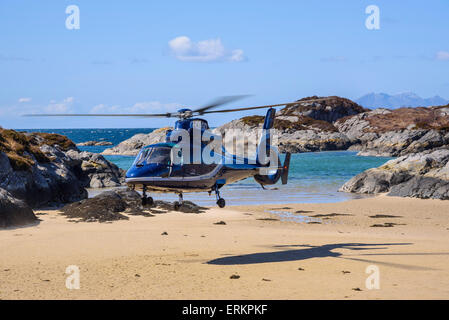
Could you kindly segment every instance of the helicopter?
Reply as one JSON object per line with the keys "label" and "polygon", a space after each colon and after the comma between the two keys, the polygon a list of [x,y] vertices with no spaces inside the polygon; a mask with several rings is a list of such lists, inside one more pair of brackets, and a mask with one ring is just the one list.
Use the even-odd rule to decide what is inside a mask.
{"label": "helicopter", "polygon": [[[271,145],[272,137],[271,129],[273,128],[276,111],[274,107],[294,105],[298,102],[220,110],[211,110],[221,105],[240,99],[246,96],[230,96],[219,98],[207,105],[197,109],[183,108],[173,113],[145,114],[30,114],[25,116],[46,116],[133,117],[153,117],[178,118],[172,130],[167,131],[165,142],[157,143],[142,147],[131,167],[126,171],[125,182],[132,190],[142,190],[142,205],[152,205],[154,201],[148,193],[177,193],[180,200],[174,203],[174,209],[178,210],[183,204],[183,193],[202,192],[215,193],[217,206],[223,208],[227,204],[220,194],[220,189],[224,186],[252,177],[264,190],[266,185],[275,185],[280,179],[283,185],[287,184],[291,153],[286,153],[284,163],[280,164],[279,152],[276,147]],[[243,157],[229,153],[220,143],[216,149],[210,149],[210,141],[217,141],[221,138],[214,134],[209,134],[209,140],[205,142],[201,139],[194,139],[195,136],[201,136],[210,131],[208,121],[199,117],[207,114],[243,111],[254,109],[268,109],[263,122],[262,131],[255,158]],[[195,150],[201,155],[205,154],[215,160],[206,162],[201,156],[193,161]]]}

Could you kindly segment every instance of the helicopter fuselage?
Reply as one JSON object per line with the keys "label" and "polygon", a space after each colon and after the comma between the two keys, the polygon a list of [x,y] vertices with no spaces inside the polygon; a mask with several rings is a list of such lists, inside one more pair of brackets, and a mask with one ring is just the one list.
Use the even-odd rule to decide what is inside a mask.
{"label": "helicopter fuselage", "polygon": [[[232,163],[227,163],[230,157],[223,156],[221,162],[209,164],[204,163],[178,164],[174,164],[170,156],[172,151],[176,144],[172,143],[160,143],[144,147],[137,157],[131,168],[127,171],[126,178],[126,183],[137,189],[145,189],[154,192],[173,192],[177,193],[211,191],[221,187],[227,184],[234,183],[255,175],[259,173],[260,165],[250,163],[248,159],[239,159],[239,164],[233,155],[231,160]],[[157,152],[157,157],[152,156]]]}
{"label": "helicopter fuselage", "polygon": [[[276,148],[270,145],[271,137],[269,131],[273,125],[275,110],[269,108],[263,126],[264,132],[257,148],[255,158],[251,159],[233,154],[228,153],[220,143],[218,149],[211,149],[209,145],[221,137],[208,134],[213,139],[205,143],[201,137],[209,127],[207,121],[200,119],[194,119],[190,118],[178,120],[173,131],[167,131],[166,142],[149,145],[142,148],[131,167],[127,172],[125,181],[131,188],[143,191],[143,203],[147,201],[146,192],[177,193],[182,201],[182,194],[190,192],[215,192],[217,196],[217,204],[222,208],[225,204],[224,199],[220,198],[219,189],[226,185],[230,184],[252,177],[262,186],[275,184],[281,177],[283,184],[287,183],[288,169],[291,154],[287,154],[283,167],[279,163],[279,155]],[[211,158],[215,161],[203,161]],[[267,158],[263,156],[271,155]],[[265,163],[264,159],[269,159]]]}
{"label": "helicopter fuselage", "polygon": [[148,165],[146,169],[152,172],[139,177],[131,177],[132,171],[127,173],[126,183],[140,190],[145,186],[149,191],[156,192],[169,192],[180,193],[212,191],[217,187],[219,189],[225,185],[237,182],[253,176],[259,172],[257,166],[229,165],[216,164],[211,171],[196,175],[189,174],[185,168],[181,168],[173,170],[180,173],[168,176],[169,168],[157,165]]}

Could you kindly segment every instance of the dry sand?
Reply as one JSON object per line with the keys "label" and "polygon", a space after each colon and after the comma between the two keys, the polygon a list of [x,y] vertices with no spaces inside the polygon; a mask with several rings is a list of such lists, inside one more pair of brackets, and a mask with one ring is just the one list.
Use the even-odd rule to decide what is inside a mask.
{"label": "dry sand", "polygon": [[[38,225],[0,231],[0,299],[347,299],[449,299],[449,201],[394,198],[381,196],[375,198],[328,204],[298,204],[213,208],[202,214],[187,214],[172,212],[151,217],[133,216],[129,220],[110,223],[74,223],[59,215],[57,211],[38,211],[42,220]],[[269,210],[292,213],[297,216],[308,216],[338,213],[346,216],[333,215],[300,222],[269,220],[280,218]],[[66,267],[70,265],[79,265],[81,289],[77,290],[66,289]],[[367,277],[366,268],[371,265],[378,266],[380,274],[380,289],[367,289],[365,283]],[[395,218],[369,218],[378,214],[400,216]],[[392,222],[398,224],[391,227],[370,227]],[[306,221],[318,221],[322,224],[310,224]],[[239,279],[231,279],[231,275],[239,275]],[[213,224],[224,220],[226,224]]]}

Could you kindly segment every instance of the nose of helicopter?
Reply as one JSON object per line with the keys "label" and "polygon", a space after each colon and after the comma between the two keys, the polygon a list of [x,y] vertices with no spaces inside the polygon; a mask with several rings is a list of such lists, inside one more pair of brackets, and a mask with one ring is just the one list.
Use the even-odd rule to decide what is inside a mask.
{"label": "nose of helicopter", "polygon": [[145,164],[147,165],[139,166],[132,166],[127,172],[125,177],[128,178],[151,177],[157,177],[162,175],[168,170],[166,167],[159,164]]}

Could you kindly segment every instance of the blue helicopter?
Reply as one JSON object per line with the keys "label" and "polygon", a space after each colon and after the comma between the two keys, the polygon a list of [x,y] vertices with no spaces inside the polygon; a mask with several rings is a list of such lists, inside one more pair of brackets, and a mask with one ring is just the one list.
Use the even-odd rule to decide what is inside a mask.
{"label": "blue helicopter", "polygon": [[[180,208],[183,203],[183,193],[194,192],[201,192],[216,193],[217,205],[221,208],[225,207],[225,201],[220,195],[220,189],[224,186],[251,177],[265,189],[264,186],[276,184],[280,179],[283,184],[287,184],[291,154],[287,152],[283,164],[281,165],[277,148],[271,145],[271,135],[269,130],[273,128],[276,112],[275,107],[299,104],[298,102],[223,110],[210,110],[221,105],[241,98],[242,96],[221,97],[214,102],[201,108],[193,110],[186,108],[181,109],[173,113],[149,114],[52,114],[28,115],[32,116],[89,116],[164,117],[168,118],[175,117],[180,118],[176,122],[173,130],[167,132],[165,142],[144,146],[136,157],[126,174],[125,182],[130,188],[142,191],[142,205],[153,205],[153,198],[148,196],[147,192],[158,193],[177,193],[180,200],[174,203],[175,210]],[[200,139],[200,142],[194,140],[195,133],[202,135],[210,129],[207,121],[197,117],[205,114],[235,112],[263,108],[268,108],[264,121],[255,159],[251,159],[231,154],[222,146],[217,150],[206,149],[209,145]],[[208,163],[200,157],[200,161],[193,161],[195,148],[201,155],[205,150],[216,160]],[[187,133],[188,143],[183,138],[181,133]],[[218,138],[214,134],[208,142]],[[191,150],[186,154],[185,149]]]}

